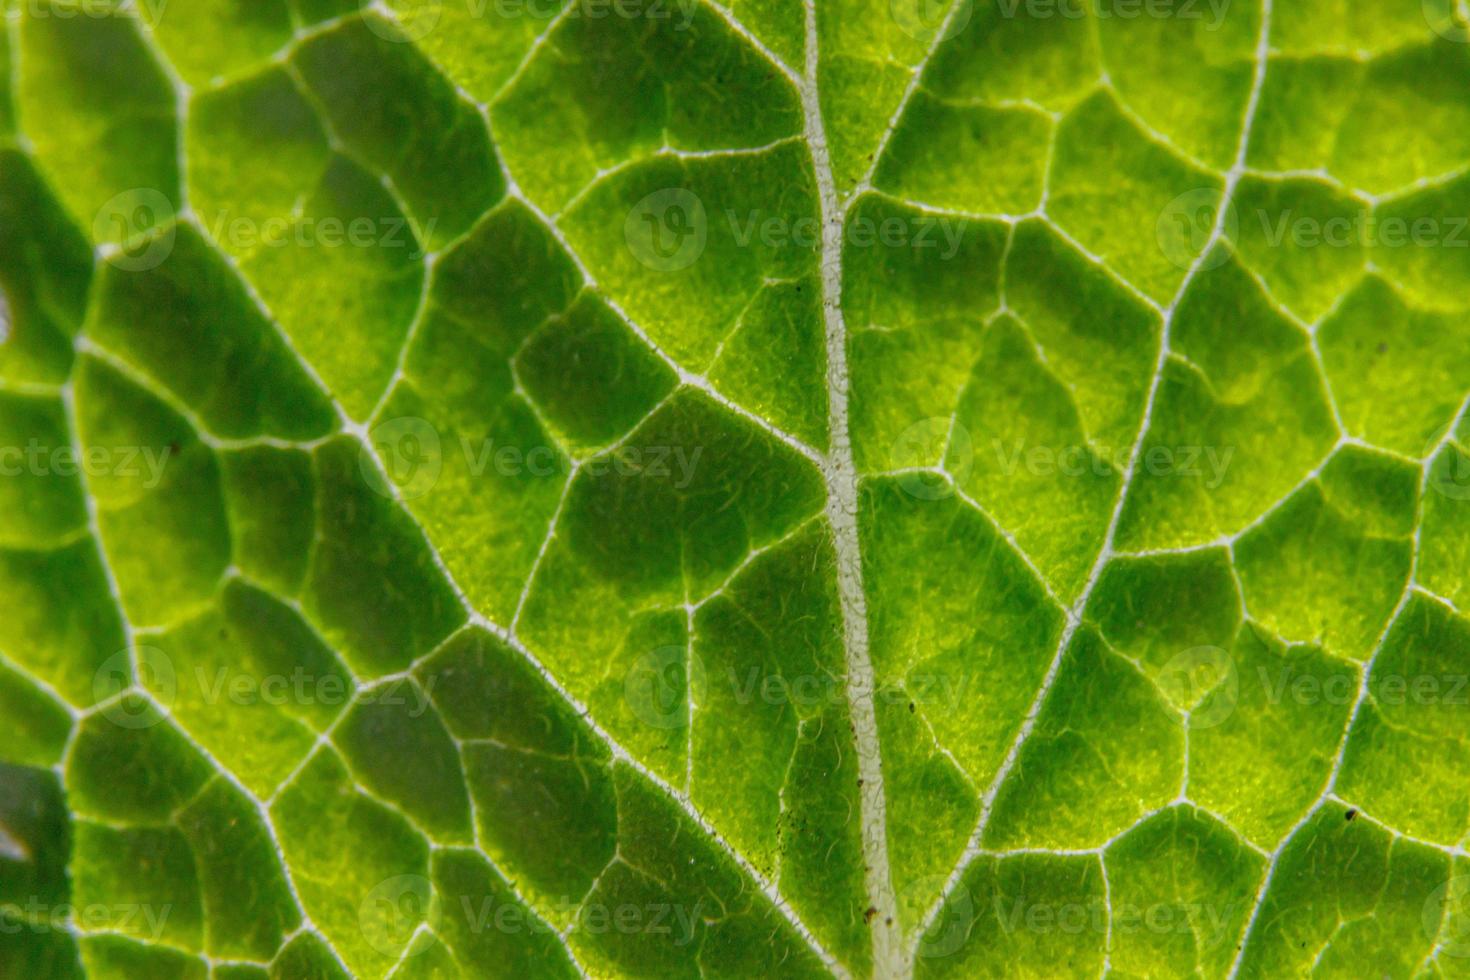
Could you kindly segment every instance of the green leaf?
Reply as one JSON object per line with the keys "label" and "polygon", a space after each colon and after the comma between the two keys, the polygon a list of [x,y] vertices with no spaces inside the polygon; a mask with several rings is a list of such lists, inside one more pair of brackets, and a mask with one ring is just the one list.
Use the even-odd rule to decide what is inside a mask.
{"label": "green leaf", "polygon": [[0,977],[261,980],[488,977],[1461,977],[1470,969],[1470,12],[1453,0],[800,0],[9,0],[0,52]]}

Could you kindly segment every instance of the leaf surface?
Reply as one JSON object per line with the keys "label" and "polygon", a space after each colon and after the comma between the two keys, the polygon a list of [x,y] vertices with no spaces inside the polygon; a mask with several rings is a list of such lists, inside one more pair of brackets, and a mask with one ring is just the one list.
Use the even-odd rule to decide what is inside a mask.
{"label": "leaf surface", "polygon": [[0,976],[216,978],[539,976],[1460,976],[1470,972],[1470,619],[1470,310],[1469,36],[1446,0],[1350,6],[1325,0],[1056,4],[1027,0],[497,2],[296,0],[107,4],[7,3],[0,120]]}

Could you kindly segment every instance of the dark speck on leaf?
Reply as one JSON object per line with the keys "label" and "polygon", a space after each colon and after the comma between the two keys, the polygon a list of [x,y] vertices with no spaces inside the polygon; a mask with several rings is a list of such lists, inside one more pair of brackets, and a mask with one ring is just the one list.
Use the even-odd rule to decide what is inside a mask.
{"label": "dark speck on leaf", "polygon": [[1357,814],[1357,809],[1348,809],[1345,814],[1345,818],[1348,822],[1354,820]]}
{"label": "dark speck on leaf", "polygon": [[914,713],[916,709],[914,701],[908,704],[908,708],[911,713]]}
{"label": "dark speck on leaf", "polygon": [[865,923],[870,923],[877,912],[875,907],[870,906],[865,910],[864,915]]}

